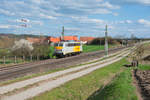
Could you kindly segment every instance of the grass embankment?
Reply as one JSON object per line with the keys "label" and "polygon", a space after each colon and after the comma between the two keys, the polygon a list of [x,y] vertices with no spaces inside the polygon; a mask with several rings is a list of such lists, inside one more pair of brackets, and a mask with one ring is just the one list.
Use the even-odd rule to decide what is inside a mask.
{"label": "grass embankment", "polygon": [[[120,72],[120,70],[125,69],[122,66],[127,63],[129,63],[124,59],[123,59],[120,61],[103,68],[97,70],[87,75],[77,79],[71,81],[65,84],[60,87],[56,88],[51,91],[44,93],[38,96],[31,99],[32,100],[85,100],[91,97],[95,91],[96,91],[102,88],[104,84],[112,78],[115,74]],[[122,74],[121,75],[123,82],[126,82],[124,84],[123,86],[127,86],[128,87],[123,87],[126,88],[131,88],[130,91],[131,92],[123,91],[123,89],[122,87],[122,92],[125,92],[122,94],[120,94],[119,89],[121,87],[115,87],[117,91],[113,91],[116,92],[112,94],[114,94],[118,93],[118,98],[122,98],[122,95],[123,95],[123,99],[120,99],[120,100],[124,100],[124,98],[126,95],[126,99],[125,100],[131,100],[134,96],[134,89],[132,87],[130,83],[131,82],[131,75],[130,77],[127,75],[129,78],[129,79],[125,77],[127,76],[123,75],[127,73]],[[121,81],[116,81],[117,83],[122,84]],[[95,99],[88,99],[91,100],[97,100]],[[119,99],[112,99],[115,100],[119,100]],[[118,79],[115,80],[119,80],[119,77]],[[124,81],[129,81],[127,82]],[[129,85],[130,84],[130,86],[127,85]],[[129,89],[125,89],[127,90]],[[107,98],[106,100],[108,100]],[[130,94],[131,93],[133,94]],[[110,95],[111,97],[111,94]],[[114,96],[115,98],[115,95]]]}
{"label": "grass embankment", "polygon": [[93,96],[87,100],[138,100],[135,92],[135,87],[133,87],[132,83],[132,79],[131,70],[129,69],[121,73],[110,83],[106,86],[98,93],[94,96]]}

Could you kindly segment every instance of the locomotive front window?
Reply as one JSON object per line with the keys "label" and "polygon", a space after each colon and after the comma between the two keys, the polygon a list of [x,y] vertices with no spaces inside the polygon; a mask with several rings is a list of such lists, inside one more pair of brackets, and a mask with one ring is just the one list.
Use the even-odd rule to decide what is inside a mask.
{"label": "locomotive front window", "polygon": [[58,46],[58,43],[55,43],[54,46]]}
{"label": "locomotive front window", "polygon": [[54,46],[63,46],[63,43],[55,43]]}
{"label": "locomotive front window", "polygon": [[63,46],[63,43],[60,43],[59,46]]}

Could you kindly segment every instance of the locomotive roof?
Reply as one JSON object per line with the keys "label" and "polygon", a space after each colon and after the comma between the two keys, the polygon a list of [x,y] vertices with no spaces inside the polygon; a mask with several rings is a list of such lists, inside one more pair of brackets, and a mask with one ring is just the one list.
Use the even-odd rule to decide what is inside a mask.
{"label": "locomotive roof", "polygon": [[60,41],[62,42],[57,42],[60,43],[80,43],[80,41]]}

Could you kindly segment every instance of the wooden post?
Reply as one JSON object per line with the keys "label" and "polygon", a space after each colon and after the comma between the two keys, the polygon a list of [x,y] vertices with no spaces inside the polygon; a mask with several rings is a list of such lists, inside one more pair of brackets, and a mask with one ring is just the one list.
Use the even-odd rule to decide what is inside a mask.
{"label": "wooden post", "polygon": [[17,59],[15,55],[15,63],[17,63]]}
{"label": "wooden post", "polygon": [[3,59],[3,63],[6,64],[6,57],[4,55]]}
{"label": "wooden post", "polygon": [[30,55],[30,60],[32,63],[32,55]]}
{"label": "wooden post", "polygon": [[23,56],[23,62],[25,62],[25,56]]}
{"label": "wooden post", "polygon": [[39,60],[39,56],[37,54],[37,60]]}

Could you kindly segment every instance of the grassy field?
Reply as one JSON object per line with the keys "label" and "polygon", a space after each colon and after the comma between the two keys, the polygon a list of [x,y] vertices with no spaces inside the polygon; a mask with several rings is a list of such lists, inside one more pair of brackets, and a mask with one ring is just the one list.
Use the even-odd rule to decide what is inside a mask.
{"label": "grassy field", "polygon": [[[44,93],[38,96],[31,99],[32,100],[98,100],[96,99],[90,99],[95,93],[95,91],[99,90],[103,87],[106,82],[112,79],[115,74],[120,72],[120,70],[122,70],[126,68],[122,67],[124,64],[129,63],[124,59],[123,59],[120,61],[103,68],[97,70],[87,75],[77,79],[71,81],[65,84],[60,87],[56,88],[49,92]],[[126,87],[122,87],[122,91],[121,94],[118,94],[121,92],[116,91],[121,87],[117,87],[120,86],[122,84],[121,81],[117,81],[118,80],[121,78],[114,79],[117,80],[114,82],[116,82],[120,85],[115,86],[116,90],[114,94],[118,93],[117,97],[121,99],[111,99],[111,100],[132,100],[136,100],[136,97],[134,93],[134,89],[131,85],[131,77],[129,74],[129,72],[125,72],[124,74],[121,73],[120,76],[123,81],[124,78],[125,80],[123,86],[128,86]],[[129,88],[125,90],[130,90],[130,92],[127,92],[123,91],[123,88]],[[127,76],[123,76],[127,73],[128,73]],[[112,98],[114,97],[110,94],[108,95],[112,96]],[[109,98],[105,100],[110,100]],[[128,82],[125,82],[126,81]],[[114,96],[115,98],[115,95]]]}
{"label": "grassy field", "polygon": [[100,50],[104,50],[104,45],[99,46],[101,45],[83,45],[83,52],[91,52]]}

